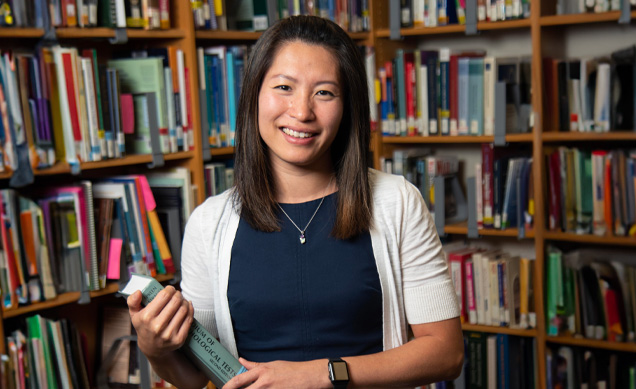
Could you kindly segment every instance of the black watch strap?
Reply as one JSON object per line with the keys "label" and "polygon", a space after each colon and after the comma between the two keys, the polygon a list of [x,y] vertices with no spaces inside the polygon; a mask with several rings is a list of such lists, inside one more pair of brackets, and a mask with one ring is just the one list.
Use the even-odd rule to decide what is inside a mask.
{"label": "black watch strap", "polygon": [[340,358],[330,358],[328,363],[329,373],[329,377],[333,385],[333,389],[346,389],[349,382],[349,378],[348,367],[346,362]]}

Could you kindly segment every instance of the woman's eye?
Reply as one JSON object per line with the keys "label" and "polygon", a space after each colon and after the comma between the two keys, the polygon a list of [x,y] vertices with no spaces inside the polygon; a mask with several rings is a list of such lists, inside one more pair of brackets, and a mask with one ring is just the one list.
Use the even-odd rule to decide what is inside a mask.
{"label": "woman's eye", "polygon": [[279,89],[285,91],[289,91],[291,88],[287,85],[278,85],[280,86],[276,86],[275,89]]}
{"label": "woman's eye", "polygon": [[317,95],[322,96],[329,96],[331,97],[336,96],[333,93],[327,90],[322,90],[317,92]]}

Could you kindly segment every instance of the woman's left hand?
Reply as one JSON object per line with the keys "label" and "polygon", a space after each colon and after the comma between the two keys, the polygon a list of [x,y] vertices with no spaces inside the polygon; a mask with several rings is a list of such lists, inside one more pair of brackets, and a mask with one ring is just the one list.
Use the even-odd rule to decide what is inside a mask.
{"label": "woman's left hand", "polygon": [[234,377],[222,388],[225,389],[235,389],[247,387],[252,388],[331,388],[333,387],[328,377],[327,359],[304,362],[298,362],[276,361],[265,363],[261,363],[253,362],[240,358],[239,361],[248,371]]}

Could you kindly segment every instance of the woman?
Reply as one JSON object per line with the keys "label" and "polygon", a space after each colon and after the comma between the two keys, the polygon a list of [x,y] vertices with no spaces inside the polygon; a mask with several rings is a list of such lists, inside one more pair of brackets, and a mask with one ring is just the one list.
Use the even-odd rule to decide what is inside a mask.
{"label": "woman", "polygon": [[189,218],[183,243],[182,294],[169,287],[145,309],[140,308],[140,294],[133,294],[128,301],[132,321],[138,333],[140,347],[158,373],[181,388],[201,388],[207,380],[189,362],[173,351],[182,345],[194,314],[249,370],[233,378],[224,388],[256,387],[327,388],[411,387],[456,377],[462,368],[463,346],[457,301],[431,217],[417,189],[401,178],[368,169],[369,113],[367,85],[361,55],[352,40],[335,24],[322,18],[303,16],[284,19],[265,32],[254,47],[245,70],[236,135],[236,188],[206,200]]}

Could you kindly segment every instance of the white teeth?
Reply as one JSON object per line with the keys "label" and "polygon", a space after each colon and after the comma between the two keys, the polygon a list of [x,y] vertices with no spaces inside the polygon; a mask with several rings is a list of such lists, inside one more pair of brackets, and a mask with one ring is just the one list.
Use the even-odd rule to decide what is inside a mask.
{"label": "white teeth", "polygon": [[308,138],[312,136],[312,134],[304,132],[300,132],[283,127],[282,130],[284,133],[290,136],[298,138]]}

